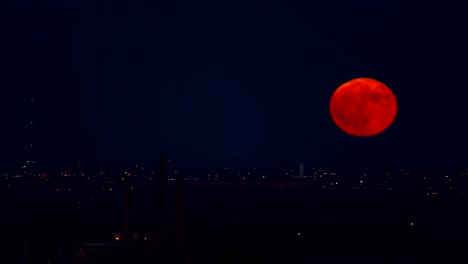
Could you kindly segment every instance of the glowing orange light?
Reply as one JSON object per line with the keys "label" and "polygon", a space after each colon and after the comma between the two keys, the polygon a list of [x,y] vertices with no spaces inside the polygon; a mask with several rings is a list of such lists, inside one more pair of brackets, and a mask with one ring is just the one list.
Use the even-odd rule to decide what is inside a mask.
{"label": "glowing orange light", "polygon": [[372,78],[356,78],[341,85],[333,94],[330,103],[330,111],[332,118],[338,127],[348,134],[362,137],[373,136],[383,132],[392,124],[396,116],[397,110],[397,101],[395,96],[391,90],[384,84]]}

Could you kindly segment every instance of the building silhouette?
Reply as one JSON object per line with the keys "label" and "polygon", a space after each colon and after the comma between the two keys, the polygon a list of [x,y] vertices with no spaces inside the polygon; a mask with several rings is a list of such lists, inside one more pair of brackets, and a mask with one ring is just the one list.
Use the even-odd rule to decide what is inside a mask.
{"label": "building silhouette", "polygon": [[304,163],[300,163],[299,166],[299,176],[302,177],[304,176]]}

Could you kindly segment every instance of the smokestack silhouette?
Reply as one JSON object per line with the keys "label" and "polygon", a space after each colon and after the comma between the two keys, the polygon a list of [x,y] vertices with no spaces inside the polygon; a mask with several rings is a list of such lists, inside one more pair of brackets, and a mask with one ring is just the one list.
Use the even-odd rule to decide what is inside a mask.
{"label": "smokestack silhouette", "polygon": [[165,187],[167,177],[166,176],[166,157],[164,154],[160,154],[159,159],[159,176],[157,182],[157,191],[156,189],[157,197],[157,203],[158,229],[157,235],[159,236],[157,240],[161,242],[160,246],[161,252],[165,252],[165,249],[164,249],[166,241],[165,238],[165,220],[164,222],[165,216],[164,212],[165,210]]}
{"label": "smokestack silhouette", "polygon": [[124,212],[125,216],[124,223],[124,232],[123,237],[125,242],[129,242],[131,238],[130,235],[130,225],[131,205],[131,199],[130,192],[129,188],[124,187],[124,192],[125,198],[124,196],[125,202],[125,207]]}
{"label": "smokestack silhouette", "polygon": [[175,243],[176,243],[175,247],[177,256],[182,256],[183,254],[182,249],[183,251],[183,194],[184,182],[184,178],[183,174],[177,174],[176,177],[176,217],[175,222],[176,220],[175,227]]}

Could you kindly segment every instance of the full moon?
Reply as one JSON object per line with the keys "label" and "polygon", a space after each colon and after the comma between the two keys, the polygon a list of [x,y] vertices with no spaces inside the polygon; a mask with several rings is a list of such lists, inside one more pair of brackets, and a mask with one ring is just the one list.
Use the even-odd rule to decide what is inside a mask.
{"label": "full moon", "polygon": [[353,136],[366,137],[373,136],[381,133],[387,129],[393,122],[396,116],[397,110],[397,100],[391,89],[384,84],[372,78],[357,78],[343,84],[337,88],[332,97],[330,103],[330,111],[332,118],[338,127],[345,132]]}

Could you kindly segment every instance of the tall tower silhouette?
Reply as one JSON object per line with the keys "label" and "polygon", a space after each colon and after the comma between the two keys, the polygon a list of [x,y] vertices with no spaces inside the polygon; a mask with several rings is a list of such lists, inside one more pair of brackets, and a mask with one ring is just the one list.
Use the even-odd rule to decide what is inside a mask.
{"label": "tall tower silhouette", "polygon": [[26,96],[26,116],[23,120],[25,129],[25,139],[23,143],[24,154],[22,162],[22,173],[28,176],[32,176],[37,174],[37,163],[39,158],[37,148],[37,126],[39,110],[37,106],[36,88],[32,87]]}

